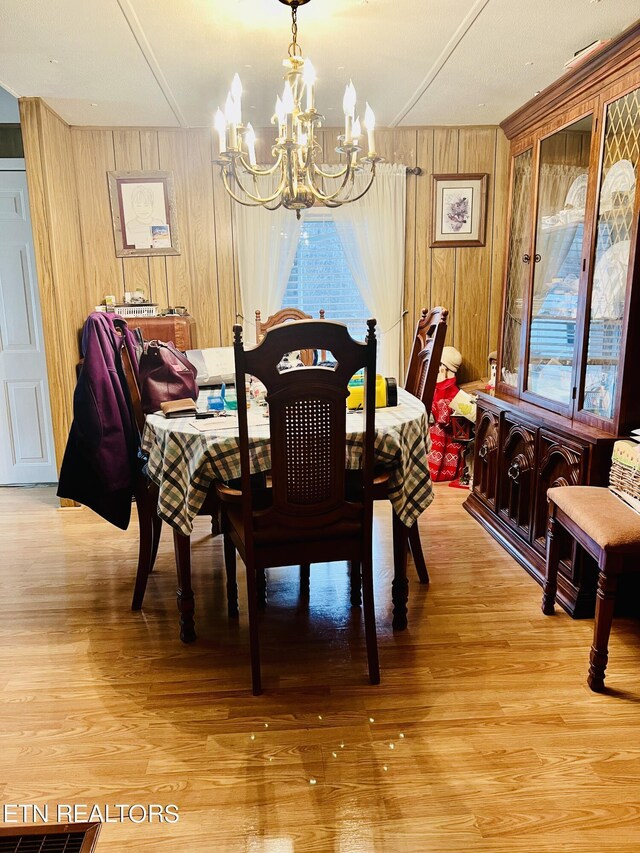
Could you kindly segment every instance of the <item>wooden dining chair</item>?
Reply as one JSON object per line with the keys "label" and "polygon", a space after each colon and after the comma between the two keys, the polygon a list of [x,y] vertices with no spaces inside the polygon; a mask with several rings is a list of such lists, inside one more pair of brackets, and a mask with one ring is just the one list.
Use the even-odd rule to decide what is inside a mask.
{"label": "wooden dining chair", "polygon": [[[305,313],[301,309],[285,307],[267,318],[268,319],[262,322],[260,309],[255,311],[256,334],[256,342],[259,343],[264,337],[267,331],[275,326],[286,322],[302,320],[313,319],[312,315]],[[305,366],[311,366],[314,362],[314,350],[304,349],[300,351],[300,359]],[[320,350],[318,361],[324,361],[326,358],[326,350]],[[325,313],[324,309],[320,309],[319,316],[321,320],[325,319]]]}
{"label": "wooden dining chair", "polygon": [[[153,570],[158,550],[162,526],[162,520],[158,514],[159,489],[141,466],[136,476],[134,499],[136,503],[139,527],[139,544],[138,563],[131,609],[139,611],[142,607],[149,576]],[[180,616],[180,639],[186,643],[196,640],[194,617],[194,600],[191,582],[191,545],[190,538],[173,529],[175,559],[178,580],[177,603]],[[121,350],[122,362],[140,445],[145,424],[145,417],[142,407],[140,391],[127,348],[123,346]],[[211,488],[198,514],[218,517],[219,506],[215,490]],[[237,600],[232,597],[231,616],[237,612]]]}
{"label": "wooden dining chair", "polygon": [[[241,471],[241,491],[222,485],[217,488],[222,510],[225,560],[229,577],[235,578],[237,549],[246,567],[253,694],[261,693],[260,650],[257,618],[256,577],[267,568],[332,561],[354,561],[361,564],[368,667],[371,684],[380,682],[373,591],[372,550],[372,522],[376,344],[375,320],[369,320],[366,343],[354,342],[344,325],[329,321],[308,320],[276,326],[267,332],[261,343],[251,350],[244,350],[241,326],[234,326],[236,375],[241,386],[245,374],[256,376],[267,388],[271,454],[271,487],[261,490],[251,489],[250,444],[246,407],[238,407]],[[347,397],[349,379],[361,368],[366,370],[363,454],[358,488],[347,498],[345,477]],[[284,353],[303,348],[329,349],[336,358],[335,367],[313,367],[278,373],[278,365]]]}
{"label": "wooden dining chair", "polygon": [[[422,401],[426,409],[428,419],[431,411],[443,347],[445,342],[449,310],[440,306],[429,309],[423,309],[417,325],[405,380],[405,390]],[[423,553],[417,520],[411,528],[406,528],[394,514],[393,518],[394,530],[394,552],[400,560],[407,558],[407,550],[411,551],[420,582],[425,584],[429,583],[429,577]]]}
{"label": "wooden dining chair", "polygon": [[404,385],[405,389],[422,401],[429,413],[432,405],[442,353],[446,336],[449,311],[441,306],[430,309],[422,309],[421,315],[416,327],[411,355],[409,361]]}
{"label": "wooden dining chair", "polygon": [[[162,522],[157,513],[158,495],[157,487],[140,466],[136,474],[134,493],[139,525],[139,542],[138,563],[131,610],[141,610],[149,574],[153,571],[160,540]],[[140,447],[145,423],[145,416],[142,410],[140,390],[135,376],[128,349],[124,344],[121,348],[121,356],[123,369],[129,394],[129,398],[138,436],[138,447]]]}
{"label": "wooden dining chair", "polygon": [[[405,382],[405,389],[423,402],[429,416],[434,395],[440,361],[447,330],[448,310],[440,306],[429,310],[423,309],[417,325]],[[404,525],[393,511],[392,513],[392,526],[393,548],[396,584],[402,583],[398,579],[402,576],[405,589],[403,594],[406,599],[406,566],[409,549],[411,552],[420,583],[429,584],[429,576],[422,548],[417,520],[410,529]],[[374,500],[389,500],[387,481],[383,476],[380,480],[376,477],[374,481]],[[406,614],[399,612],[394,614],[394,628],[401,629],[406,627]],[[357,567],[352,567],[352,571],[355,576],[352,586],[352,604],[358,604]],[[402,573],[397,570],[397,566],[402,566]],[[424,464],[426,469],[427,463],[425,458]]]}

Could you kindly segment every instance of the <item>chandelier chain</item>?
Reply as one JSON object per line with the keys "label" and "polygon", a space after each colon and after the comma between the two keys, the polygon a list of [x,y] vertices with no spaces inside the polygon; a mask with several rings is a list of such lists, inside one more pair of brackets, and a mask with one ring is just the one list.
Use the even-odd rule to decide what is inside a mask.
{"label": "chandelier chain", "polygon": [[291,7],[292,21],[292,41],[289,47],[288,52],[290,57],[302,56],[302,50],[297,42],[298,27],[297,22],[297,16],[298,4],[294,2]]}

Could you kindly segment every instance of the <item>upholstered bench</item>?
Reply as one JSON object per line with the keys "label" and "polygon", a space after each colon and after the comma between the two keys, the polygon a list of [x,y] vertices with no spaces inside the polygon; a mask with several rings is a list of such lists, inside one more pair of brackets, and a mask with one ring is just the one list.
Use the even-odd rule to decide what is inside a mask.
{"label": "upholstered bench", "polygon": [[593,641],[590,654],[588,685],[593,691],[600,692],[604,689],[604,676],[608,655],[608,643],[612,622],[618,576],[628,572],[640,571],[640,560],[634,558],[640,557],[640,515],[606,488],[583,486],[553,487],[548,490],[549,514],[547,541],[546,575],[542,604],[543,614],[553,614],[557,587],[557,575],[560,556],[557,524],[561,525],[598,563],[599,573]]}

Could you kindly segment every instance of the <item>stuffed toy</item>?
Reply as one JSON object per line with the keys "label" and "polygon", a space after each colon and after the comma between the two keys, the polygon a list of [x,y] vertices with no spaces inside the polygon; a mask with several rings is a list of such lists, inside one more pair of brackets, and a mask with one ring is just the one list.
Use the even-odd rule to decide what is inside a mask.
{"label": "stuffed toy", "polygon": [[453,440],[451,422],[452,412],[450,403],[459,392],[456,376],[462,362],[462,356],[458,350],[451,346],[445,346],[442,352],[440,367],[431,410],[432,423],[430,427],[431,449],[428,455],[428,463],[432,480],[437,481],[449,481],[457,479],[462,474],[463,464],[463,448],[461,444]]}

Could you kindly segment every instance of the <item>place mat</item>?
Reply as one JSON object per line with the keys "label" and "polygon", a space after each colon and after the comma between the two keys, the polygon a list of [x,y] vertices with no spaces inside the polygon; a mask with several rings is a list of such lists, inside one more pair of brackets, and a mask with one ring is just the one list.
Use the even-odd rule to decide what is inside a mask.
{"label": "place mat", "polygon": [[[189,425],[194,427],[201,432],[239,431],[239,421],[237,413],[232,414],[228,413],[223,416],[215,416],[203,419],[191,419],[188,421]],[[250,408],[247,412],[247,418],[249,427],[256,426],[262,426],[268,423],[268,414],[265,409]]]}

